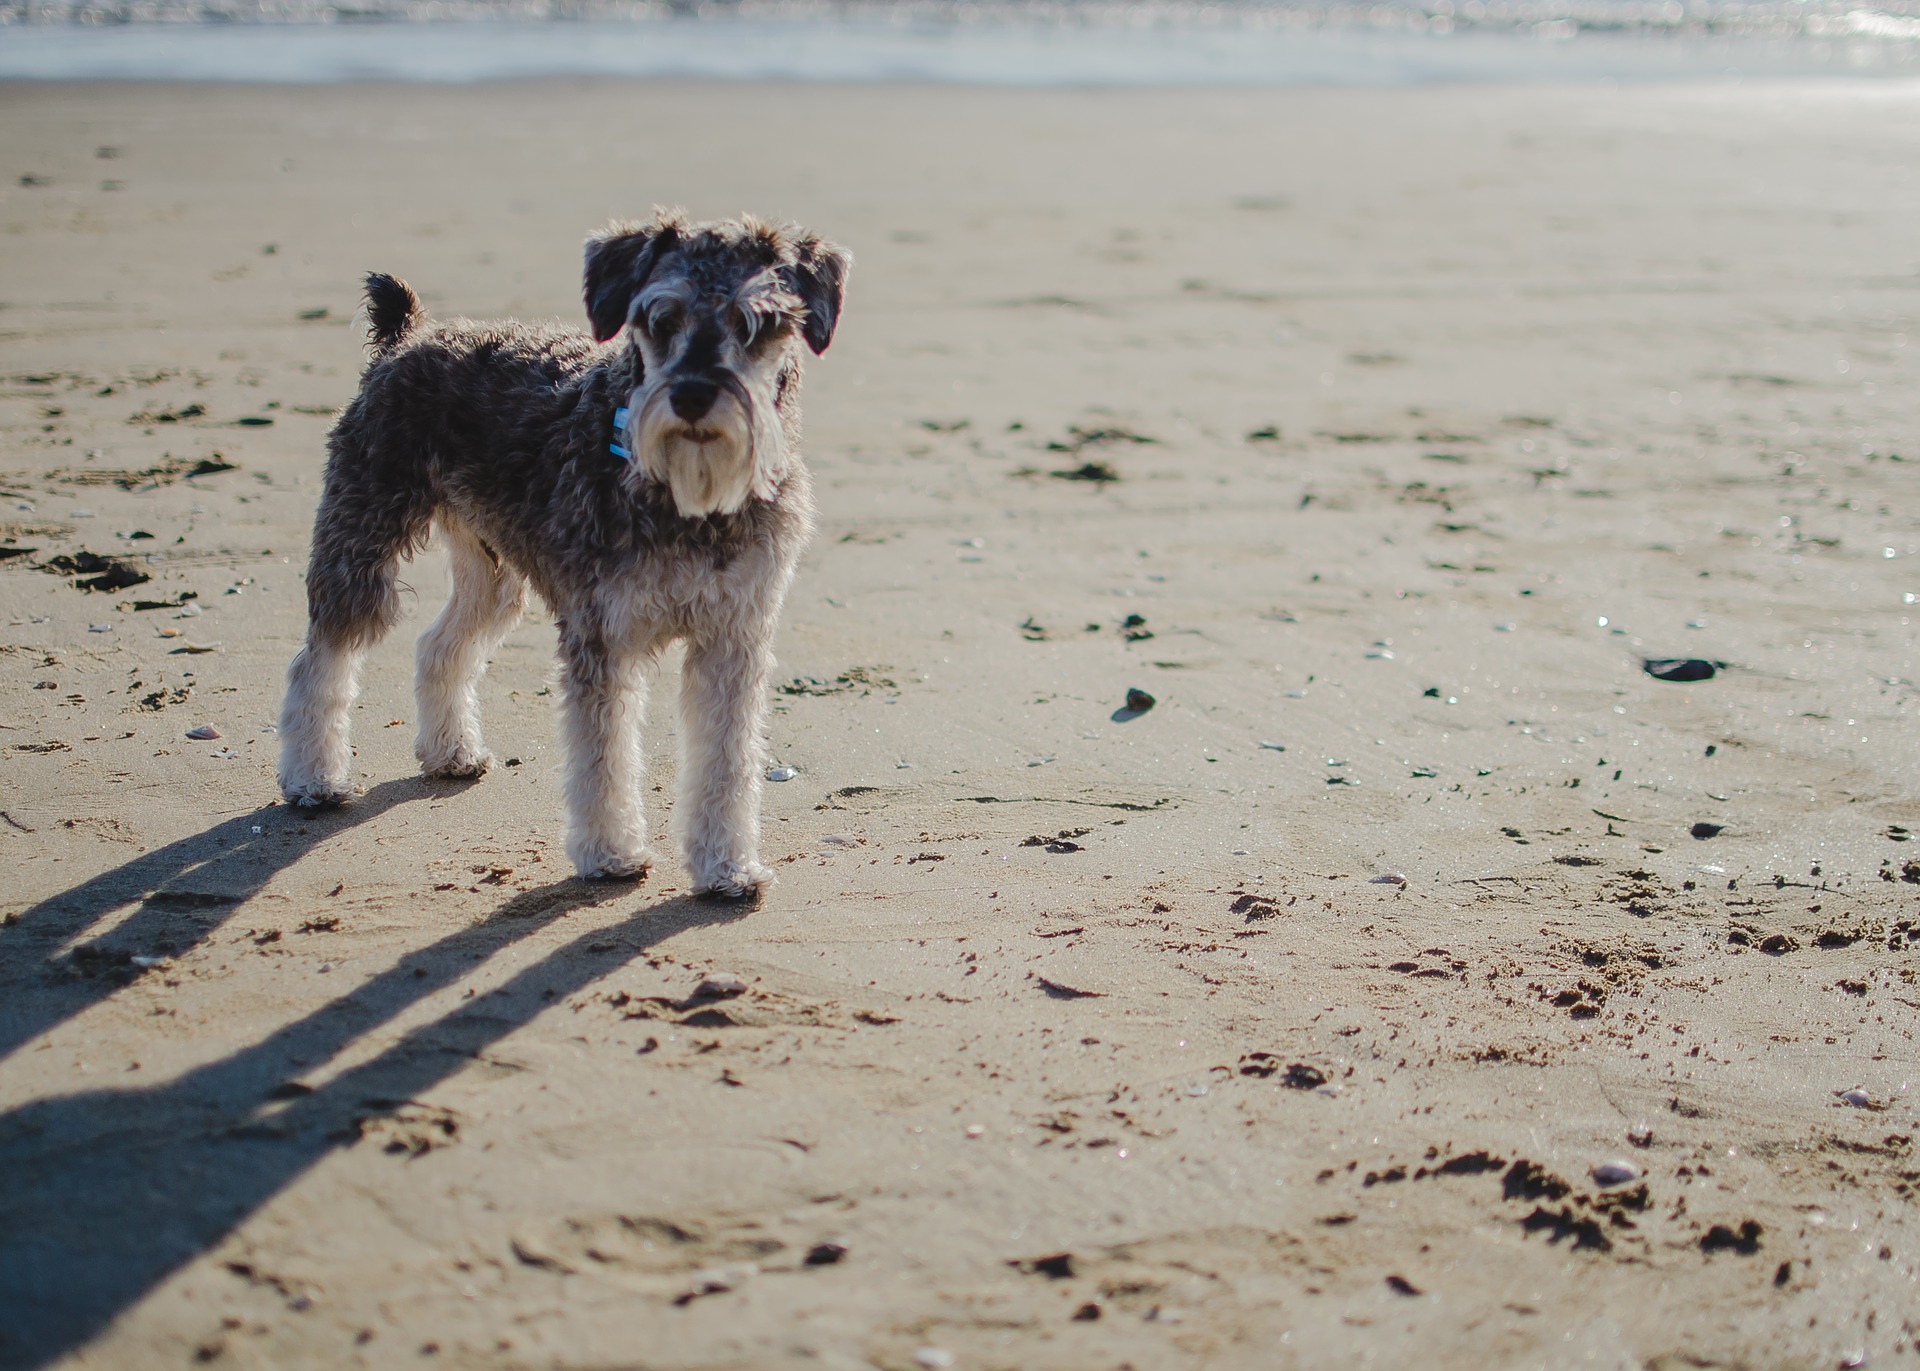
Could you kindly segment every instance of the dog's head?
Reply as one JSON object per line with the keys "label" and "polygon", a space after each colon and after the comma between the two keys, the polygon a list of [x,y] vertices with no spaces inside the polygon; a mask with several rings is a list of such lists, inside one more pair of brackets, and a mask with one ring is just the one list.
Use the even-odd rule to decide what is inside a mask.
{"label": "dog's head", "polygon": [[627,444],[637,476],[667,484],[680,514],[692,518],[737,512],[751,498],[772,499],[788,466],[788,439],[779,400],[800,373],[801,343],[818,355],[826,349],[836,329],[850,254],[794,226],[763,223],[750,217],[695,225],[680,212],[660,210],[648,223],[618,223],[589,238],[585,250],[585,298],[595,340],[605,342],[626,327],[644,379],[629,401]]}

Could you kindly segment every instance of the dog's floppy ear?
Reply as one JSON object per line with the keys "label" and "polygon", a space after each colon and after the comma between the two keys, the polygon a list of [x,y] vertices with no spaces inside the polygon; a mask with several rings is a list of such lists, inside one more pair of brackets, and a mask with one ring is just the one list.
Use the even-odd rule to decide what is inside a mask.
{"label": "dog's floppy ear", "polygon": [[587,238],[584,253],[584,298],[595,341],[603,342],[614,336],[626,323],[633,300],[660,259],[677,241],[683,221],[678,212],[658,211],[654,222],[643,224],[617,222]]}
{"label": "dog's floppy ear", "polygon": [[845,281],[852,264],[852,255],[845,250],[807,233],[795,242],[796,262],[780,269],[787,286],[803,302],[806,314],[801,331],[809,347],[816,355],[824,352],[832,339],[842,305]]}

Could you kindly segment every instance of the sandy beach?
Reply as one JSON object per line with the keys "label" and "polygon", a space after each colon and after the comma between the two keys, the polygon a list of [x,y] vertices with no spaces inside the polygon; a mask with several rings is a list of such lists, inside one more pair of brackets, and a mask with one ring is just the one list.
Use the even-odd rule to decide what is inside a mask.
{"label": "sandy beach", "polygon": [[[595,82],[450,87],[0,84],[0,1367],[1130,1368],[1919,1366],[1920,721],[1917,717],[1920,87],[1870,83],[1110,92]],[[273,719],[305,618],[302,572],[328,426],[362,366],[358,284],[369,269],[406,277],[436,314],[581,321],[580,239],[656,203],[798,219],[857,255],[840,335],[806,377],[807,449],[823,516],[781,633],[764,853],[780,880],[756,909],[695,901],[677,859],[637,886],[573,881],[562,847],[550,619],[537,608],[496,654],[482,693],[498,769],[472,786],[422,780],[412,757],[412,643],[446,590],[437,551],[412,565],[407,622],[371,657],[354,721],[364,797],[318,818],[277,803]],[[648,813],[673,851],[677,668],[653,692]],[[1711,663],[1707,679],[1656,679],[1647,659]]]}

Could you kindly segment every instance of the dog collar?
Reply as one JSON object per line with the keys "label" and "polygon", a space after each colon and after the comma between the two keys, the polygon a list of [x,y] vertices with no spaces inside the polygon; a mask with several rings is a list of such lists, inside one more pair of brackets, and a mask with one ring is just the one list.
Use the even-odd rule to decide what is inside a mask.
{"label": "dog collar", "polygon": [[624,461],[631,461],[631,452],[618,440],[625,436],[631,411],[626,407],[616,408],[613,418],[614,439],[608,443],[610,453]]}

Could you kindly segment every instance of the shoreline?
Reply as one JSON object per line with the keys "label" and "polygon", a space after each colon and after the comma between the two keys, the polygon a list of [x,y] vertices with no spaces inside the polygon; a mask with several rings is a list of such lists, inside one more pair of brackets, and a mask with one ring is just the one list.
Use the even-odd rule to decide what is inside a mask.
{"label": "shoreline", "polygon": [[1026,89],[1215,89],[1406,88],[1461,84],[1669,83],[1792,80],[1909,81],[1920,74],[1920,43],[1889,38],[1724,36],[1600,31],[1556,38],[1476,30],[1441,36],[1356,28],[1108,27],[705,18],[685,20],[335,24],[153,24],[116,27],[15,25],[1,28],[0,81],[116,80],[314,84],[392,80],[435,85],[564,77],[944,85]]}

